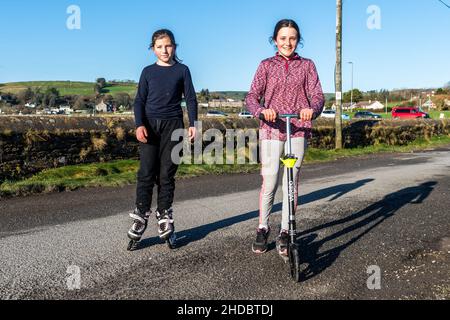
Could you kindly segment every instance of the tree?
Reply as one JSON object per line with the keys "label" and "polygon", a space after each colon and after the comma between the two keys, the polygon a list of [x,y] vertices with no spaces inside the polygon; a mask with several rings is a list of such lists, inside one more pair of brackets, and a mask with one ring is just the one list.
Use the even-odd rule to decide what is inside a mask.
{"label": "tree", "polygon": [[94,86],[94,93],[95,91],[96,95],[100,95],[102,92],[102,88],[100,84],[98,83],[97,82]]}
{"label": "tree", "polygon": [[61,96],[60,95],[59,91],[55,88],[54,87],[50,87],[46,90],[45,94],[49,95],[53,95],[57,97]]}
{"label": "tree", "polygon": [[49,98],[48,106],[51,108],[54,108],[56,105],[57,97],[55,95],[51,95]]}
{"label": "tree", "polygon": [[381,101],[385,101],[388,97],[389,99],[390,94],[389,90],[383,89],[381,90],[380,91],[378,95],[378,99],[377,100]]}
{"label": "tree", "polygon": [[107,94],[107,96],[106,94],[102,100],[105,102],[103,103],[112,103],[114,102],[114,98],[111,94]]}
{"label": "tree", "polygon": [[202,102],[209,102],[210,98],[210,94],[208,89],[202,89],[199,94],[199,100]]}
{"label": "tree", "polygon": [[436,95],[442,95],[449,94],[449,90],[444,89],[442,88],[438,88],[436,92]]}
{"label": "tree", "polygon": [[34,96],[34,93],[31,88],[28,87],[28,88],[21,91],[17,94],[17,97],[20,102],[20,103],[24,104],[32,100]]}
{"label": "tree", "polygon": [[49,86],[45,92],[42,99],[42,103],[45,105],[49,106],[53,105],[53,107],[56,103],[56,102],[60,95],[58,90],[56,88],[50,87]]}
{"label": "tree", "polygon": [[115,96],[115,98],[116,106],[120,107],[121,106],[126,107],[124,108],[128,109],[130,105],[131,97],[126,93],[117,93]]}
{"label": "tree", "polygon": [[[353,103],[355,103],[359,102],[363,100],[363,96],[362,92],[358,89],[353,89]],[[344,102],[351,102],[351,91],[347,91],[349,92],[344,93],[344,97],[343,98]]]}
{"label": "tree", "polygon": [[36,88],[34,94],[33,103],[37,105],[39,105],[43,104],[44,97],[44,93],[41,92],[41,88]]}
{"label": "tree", "polygon": [[101,88],[104,88],[105,87],[107,83],[106,84],[106,79],[104,78],[97,78],[96,81],[96,83],[100,85]]}
{"label": "tree", "polygon": [[87,109],[87,105],[84,96],[78,96],[75,101],[73,108],[75,110],[83,110]]}

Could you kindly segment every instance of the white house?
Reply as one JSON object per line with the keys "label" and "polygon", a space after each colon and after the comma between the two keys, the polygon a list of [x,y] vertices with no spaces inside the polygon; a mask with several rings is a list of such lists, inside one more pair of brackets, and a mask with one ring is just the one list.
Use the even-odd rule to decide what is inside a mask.
{"label": "white house", "polygon": [[107,110],[107,106],[102,99],[101,103],[100,103],[95,106],[95,110],[98,112],[105,112],[106,114]]}
{"label": "white house", "polygon": [[36,106],[36,104],[31,103],[27,103],[26,102],[25,107],[31,108],[35,108]]}
{"label": "white house", "polygon": [[[356,107],[356,105],[354,102],[352,106],[351,103],[342,103],[342,109],[345,110],[351,110],[351,109]],[[332,110],[336,110],[336,104],[334,103],[331,108]]]}
{"label": "white house", "polygon": [[[353,103],[352,105],[349,103],[343,103],[342,105],[342,109],[345,110],[361,109],[372,110],[384,109],[384,105],[378,101],[373,102],[371,101],[362,101],[364,102]],[[336,106],[334,103],[331,108],[333,109],[331,110],[336,110]]]}
{"label": "white house", "polygon": [[429,99],[423,104],[422,103],[422,107],[428,108],[431,109],[435,109],[436,107],[436,105],[431,101],[433,100]]}
{"label": "white house", "polygon": [[70,114],[74,112],[74,110],[69,107],[71,106],[60,106],[59,109],[66,114]]}
{"label": "white house", "polygon": [[383,109],[385,108],[384,104],[383,104],[378,101],[376,101],[366,106],[365,109],[370,110],[376,110]]}
{"label": "white house", "polygon": [[445,99],[444,102],[446,106],[450,106],[450,99]]}

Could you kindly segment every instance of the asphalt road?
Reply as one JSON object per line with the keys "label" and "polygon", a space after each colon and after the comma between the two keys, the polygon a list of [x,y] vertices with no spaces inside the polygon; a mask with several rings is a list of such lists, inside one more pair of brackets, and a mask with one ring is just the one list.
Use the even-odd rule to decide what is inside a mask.
{"label": "asphalt road", "polygon": [[[259,174],[208,176],[178,181],[174,209],[180,247],[172,251],[158,239],[155,218],[151,223],[138,250],[131,252],[125,251],[128,242],[126,234],[131,222],[128,213],[133,207],[135,187],[87,189],[78,191],[11,199],[0,201],[0,299],[249,299],[253,300],[304,299],[450,299],[450,148],[433,151],[405,154],[386,154],[341,160],[330,163],[310,165],[302,167],[297,225],[302,256],[302,283],[295,283],[290,280],[288,267],[276,253],[274,241],[281,217],[281,187],[278,192],[271,221],[270,251],[262,255],[252,254],[251,247],[258,221],[258,199],[261,180]],[[371,270],[380,271],[380,277],[376,279]]]}

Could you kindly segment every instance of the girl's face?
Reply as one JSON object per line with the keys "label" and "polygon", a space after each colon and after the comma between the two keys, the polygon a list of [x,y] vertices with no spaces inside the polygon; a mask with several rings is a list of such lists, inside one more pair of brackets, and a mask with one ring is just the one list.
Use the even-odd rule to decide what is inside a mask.
{"label": "girl's face", "polygon": [[297,47],[298,43],[298,34],[295,28],[289,27],[282,27],[278,32],[277,37],[275,40],[275,42],[279,52],[281,55],[289,58],[293,55]]}
{"label": "girl's face", "polygon": [[171,41],[169,37],[164,37],[156,40],[153,48],[152,49],[157,57],[158,61],[164,64],[170,64],[172,61],[175,54],[175,48]]}

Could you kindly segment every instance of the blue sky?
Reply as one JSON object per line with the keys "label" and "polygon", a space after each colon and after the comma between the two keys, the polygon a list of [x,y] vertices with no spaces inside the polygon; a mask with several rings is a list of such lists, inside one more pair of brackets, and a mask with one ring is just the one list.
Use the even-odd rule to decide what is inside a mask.
{"label": "blue sky", "polygon": [[[2,0],[0,55],[0,82],[47,80],[93,81],[97,78],[137,80],[143,67],[154,62],[154,58],[147,48],[152,32],[160,28],[168,28],[173,31],[179,44],[178,55],[191,70],[196,91],[207,88],[211,91],[228,90],[248,90],[255,71],[260,61],[275,53],[268,40],[277,21],[283,18],[291,18],[299,23],[304,39],[304,47],[298,50],[299,54],[315,61],[325,93],[334,91],[335,37],[336,13],[335,0],[174,0],[167,1],[143,0],[114,1],[98,0],[39,0]],[[343,68],[344,90],[350,90],[351,66],[345,62],[354,61],[354,86],[364,91],[399,88],[439,87],[450,81],[450,43],[448,39],[450,27],[450,10],[437,0],[344,0],[343,47]],[[81,30],[69,30],[65,24],[70,15],[66,11],[70,5],[78,5],[81,11]],[[371,4],[380,8],[380,30],[371,30],[366,26],[371,14],[366,11]]]}

